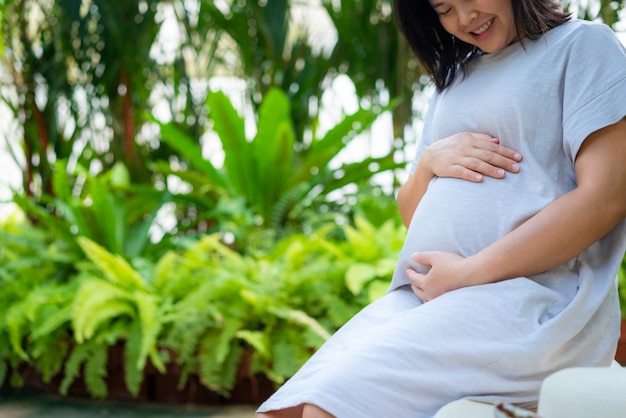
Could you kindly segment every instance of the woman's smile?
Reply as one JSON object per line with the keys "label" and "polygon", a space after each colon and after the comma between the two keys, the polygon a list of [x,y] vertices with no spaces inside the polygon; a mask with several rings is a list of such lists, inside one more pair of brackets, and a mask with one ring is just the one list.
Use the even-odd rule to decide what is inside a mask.
{"label": "woman's smile", "polygon": [[430,3],[437,13],[441,24],[448,33],[465,42],[473,45],[488,53],[496,52],[518,40],[517,33],[511,0],[476,0],[472,1],[460,0],[437,0]]}
{"label": "woman's smile", "polygon": [[493,18],[489,20],[477,30],[476,30],[470,33],[479,41],[482,40],[486,38],[490,35],[491,31],[490,30],[492,27],[494,20],[494,18]]}

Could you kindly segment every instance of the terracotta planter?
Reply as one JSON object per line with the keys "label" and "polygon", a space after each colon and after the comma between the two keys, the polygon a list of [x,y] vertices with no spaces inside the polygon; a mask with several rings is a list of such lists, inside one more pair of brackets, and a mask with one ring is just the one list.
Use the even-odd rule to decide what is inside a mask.
{"label": "terracotta planter", "polygon": [[[198,376],[190,375],[185,386],[181,389],[177,388],[181,371],[177,365],[169,363],[165,374],[161,374],[151,364],[147,364],[144,373],[144,379],[136,398],[127,390],[124,378],[124,349],[122,345],[110,347],[109,354],[107,372],[108,399],[122,401],[137,401],[176,404],[203,404],[208,405],[243,404],[259,404],[268,398],[274,391],[273,383],[264,375],[255,375],[250,372],[250,353],[245,354],[240,365],[235,386],[232,391],[230,396],[226,397],[211,391],[201,384]],[[24,366],[21,371],[25,388],[51,393],[58,393],[62,378],[61,374],[56,376],[48,383],[43,382],[42,375],[32,367]],[[68,391],[68,395],[81,398],[90,398],[83,379],[80,375],[72,384]],[[4,389],[9,389],[6,384]]]}

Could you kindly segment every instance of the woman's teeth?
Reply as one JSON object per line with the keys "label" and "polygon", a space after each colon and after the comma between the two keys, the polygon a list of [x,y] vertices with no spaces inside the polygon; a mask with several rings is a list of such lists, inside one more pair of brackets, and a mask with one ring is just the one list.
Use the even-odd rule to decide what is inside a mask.
{"label": "woman's teeth", "polygon": [[491,19],[476,31],[471,33],[478,35],[479,35],[483,33],[489,29],[493,22],[493,19]]}

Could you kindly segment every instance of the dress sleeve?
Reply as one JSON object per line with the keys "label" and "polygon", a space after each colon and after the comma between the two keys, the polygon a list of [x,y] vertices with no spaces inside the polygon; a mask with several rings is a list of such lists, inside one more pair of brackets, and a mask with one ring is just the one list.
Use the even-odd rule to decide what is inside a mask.
{"label": "dress sleeve", "polygon": [[612,30],[604,24],[593,24],[585,27],[573,40],[567,52],[569,56],[563,75],[563,136],[565,153],[574,161],[583,142],[591,133],[617,122],[626,115],[626,50]]}

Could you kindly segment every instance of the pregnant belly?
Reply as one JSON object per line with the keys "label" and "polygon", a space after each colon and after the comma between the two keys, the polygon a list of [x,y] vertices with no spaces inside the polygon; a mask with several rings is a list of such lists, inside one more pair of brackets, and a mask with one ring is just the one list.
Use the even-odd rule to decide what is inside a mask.
{"label": "pregnant belly", "polygon": [[473,183],[457,179],[435,178],[430,184],[427,192],[414,213],[405,245],[410,247],[410,252],[439,250],[466,256],[476,253],[510,231],[526,219],[530,214],[521,206],[519,191],[513,190],[511,183],[504,180],[486,179],[481,183]]}
{"label": "pregnant belly", "polygon": [[485,178],[482,183],[473,183],[462,180],[446,178],[436,178],[431,181],[427,191],[415,211],[395,270],[390,290],[409,283],[405,270],[410,267],[422,272],[426,272],[426,268],[417,264],[410,259],[413,252],[434,251],[442,251],[454,253],[466,257],[478,252],[519,226],[556,197],[553,192],[540,193],[520,176],[510,176],[504,179]]}

